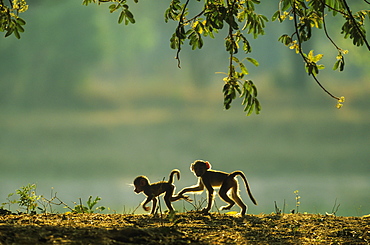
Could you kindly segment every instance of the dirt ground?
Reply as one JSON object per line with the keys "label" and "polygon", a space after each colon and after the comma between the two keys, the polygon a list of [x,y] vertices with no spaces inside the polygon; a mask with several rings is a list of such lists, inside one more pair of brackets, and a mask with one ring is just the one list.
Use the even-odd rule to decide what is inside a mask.
{"label": "dirt ground", "polygon": [[144,244],[352,244],[370,244],[370,217],[341,217],[310,214],[286,214],[278,215],[274,214],[248,215],[244,217],[224,214],[204,214],[192,212],[173,215],[152,216],[147,215],[111,214],[41,214],[33,215],[21,214],[17,215],[9,214],[0,216],[0,244]]}

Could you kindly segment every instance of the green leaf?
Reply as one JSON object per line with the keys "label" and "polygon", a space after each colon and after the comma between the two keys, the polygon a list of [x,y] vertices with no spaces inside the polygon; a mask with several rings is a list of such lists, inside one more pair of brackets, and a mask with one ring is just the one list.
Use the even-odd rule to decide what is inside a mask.
{"label": "green leaf", "polygon": [[273,15],[272,17],[272,21],[274,21],[280,16],[280,12],[278,9]]}
{"label": "green leaf", "polygon": [[17,23],[16,27],[17,31],[18,31],[23,33],[24,32],[24,28],[19,24]]}
{"label": "green leaf", "polygon": [[[126,9],[124,10],[127,17],[127,18],[132,19],[134,18],[134,17],[132,13],[131,11],[130,13],[130,11]],[[133,22],[131,20],[129,21]]]}
{"label": "green leaf", "polygon": [[249,108],[248,113],[247,111],[247,116],[250,116],[253,112],[254,106],[253,108],[253,104],[251,101]]}
{"label": "green leaf", "polygon": [[110,11],[110,13],[113,13],[116,9],[117,11],[118,5],[114,4],[113,5],[112,3],[109,7]]}
{"label": "green leaf", "polygon": [[25,25],[26,23],[26,21],[21,18],[17,18],[17,23],[21,25]]}
{"label": "green leaf", "polygon": [[247,69],[243,63],[239,63],[240,68],[243,74],[248,75],[249,73]]}
{"label": "green leaf", "polygon": [[340,71],[343,71],[344,69],[344,64],[343,60],[340,64]]}
{"label": "green leaf", "polygon": [[14,29],[10,28],[9,28],[5,35],[5,37],[7,37],[11,35],[13,33]]}
{"label": "green leaf", "polygon": [[254,85],[252,81],[248,81],[252,84],[249,86],[251,86],[253,93],[253,95],[256,99],[257,95],[257,89],[255,85]]}
{"label": "green leaf", "polygon": [[282,6],[281,10],[284,11],[288,9],[291,5],[290,4],[291,1],[289,0],[282,0]]}
{"label": "green leaf", "polygon": [[238,63],[240,63],[239,59],[237,57],[233,56],[232,59],[234,61]]}
{"label": "green leaf", "polygon": [[247,57],[246,59],[254,65],[257,66],[259,66],[259,64],[257,60],[253,59],[254,58]]}
{"label": "green leaf", "polygon": [[121,24],[124,19],[125,15],[124,11],[121,11],[121,12],[118,19],[118,23]]}
{"label": "green leaf", "polygon": [[337,60],[334,65],[333,68],[333,70],[337,70],[341,61],[342,60]]}
{"label": "green leaf", "polygon": [[256,98],[255,100],[255,111],[257,115],[260,114],[261,108],[261,106],[258,100]]}
{"label": "green leaf", "polygon": [[287,46],[292,43],[292,41],[291,37],[286,34],[283,35],[278,38],[278,41],[282,42],[283,44]]}

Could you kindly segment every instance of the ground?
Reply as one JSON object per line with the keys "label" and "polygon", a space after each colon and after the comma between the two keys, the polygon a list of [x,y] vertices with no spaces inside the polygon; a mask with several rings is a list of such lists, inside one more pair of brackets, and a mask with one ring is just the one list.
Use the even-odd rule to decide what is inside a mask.
{"label": "ground", "polygon": [[230,214],[204,214],[193,212],[170,215],[163,214],[162,216],[118,214],[39,214],[35,215],[19,214],[6,214],[0,216],[0,244],[144,244],[352,244],[370,244],[370,217],[338,217],[330,215],[306,214],[271,214],[249,215],[243,217]]}

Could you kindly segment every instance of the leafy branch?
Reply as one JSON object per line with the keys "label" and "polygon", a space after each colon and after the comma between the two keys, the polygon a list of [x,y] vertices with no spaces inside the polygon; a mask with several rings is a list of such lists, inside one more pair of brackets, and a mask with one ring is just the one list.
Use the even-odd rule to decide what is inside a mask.
{"label": "leafy branch", "polygon": [[[129,5],[128,5],[126,0],[83,0],[83,5],[87,6],[92,3],[95,3],[99,5],[102,3],[107,3],[111,2],[114,4],[109,5],[110,14],[120,9],[120,13],[118,18],[118,22],[120,25],[123,21],[127,26],[130,23],[134,25],[135,21],[133,13],[129,10]],[[138,0],[134,0],[135,3],[138,3]]]}
{"label": "leafy branch", "polygon": [[361,46],[365,43],[369,51],[370,51],[370,46],[367,40],[366,39],[366,32],[363,26],[366,15],[370,14],[370,11],[360,11],[355,15],[352,14],[352,12],[347,3],[346,0],[342,0],[344,6],[348,14],[347,20],[345,24],[343,25],[342,30],[342,34],[344,33],[345,34],[345,38],[349,36],[353,40],[353,44],[357,46]]}
{"label": "leafy branch", "polygon": [[[229,109],[235,98],[240,97],[244,106],[244,111],[249,115],[254,111],[258,114],[261,109],[257,96],[257,89],[253,82],[244,78],[249,73],[244,61],[250,62],[257,67],[259,62],[248,56],[253,50],[246,35],[257,37],[264,34],[265,22],[269,21],[264,15],[255,13],[255,5],[259,4],[260,0],[177,0],[171,0],[164,16],[165,22],[172,21],[178,22],[176,28],[170,39],[170,47],[175,50],[178,67],[181,67],[180,54],[183,44],[187,41],[193,50],[202,48],[204,44],[204,38],[214,38],[219,31],[225,29],[227,33],[225,40],[225,49],[229,55],[226,76],[223,80],[224,109]],[[341,30],[343,37],[351,39],[354,46],[366,46],[370,52],[370,45],[366,38],[365,20],[370,14],[369,10],[363,10],[353,13],[347,0],[279,0],[277,11],[272,15],[272,21],[278,20],[280,22],[291,20],[294,31],[291,35],[283,34],[278,40],[301,56],[304,62],[306,71],[314,80],[322,90],[337,101],[337,108],[341,108],[344,97],[335,96],[325,88],[318,78],[319,70],[325,69],[323,65],[318,63],[324,54],[314,54],[313,49],[305,53],[303,49],[304,43],[311,39],[313,28],[322,29],[327,38],[338,52],[333,70],[343,71],[345,66],[344,56],[349,52],[340,48],[330,36],[326,21],[327,12],[332,12],[333,17],[338,15],[344,20]],[[29,9],[26,0],[8,0],[7,4],[0,0],[0,31],[5,32],[5,37],[12,35],[19,39],[26,23],[19,15]],[[86,6],[93,3],[98,4],[109,4],[110,13],[119,12],[117,23],[132,24],[136,22],[133,14],[130,10],[127,0],[82,0],[82,4]],[[194,14],[189,14],[189,5],[195,6],[198,11]],[[244,58],[239,58],[239,51],[243,51]],[[366,4],[370,4],[368,0],[362,0]],[[139,0],[131,0],[136,4]]]}
{"label": "leafy branch", "polygon": [[323,56],[322,54],[314,55],[312,49],[307,55],[303,50],[303,43],[311,39],[312,32],[312,28],[323,29],[327,38],[338,51],[337,60],[334,64],[333,70],[343,71],[345,66],[344,55],[349,52],[340,48],[329,35],[326,23],[325,14],[325,9],[333,12],[333,16],[340,14],[346,20],[341,28],[345,38],[351,38],[356,46],[368,45],[366,39],[366,33],[364,27],[364,20],[369,11],[365,10],[359,11],[353,16],[345,0],[333,0],[329,1],[321,0],[309,0],[307,6],[304,0],[281,0],[279,3],[279,8],[272,17],[273,22],[277,19],[281,22],[285,21],[286,19],[293,20],[294,32],[292,35],[283,34],[279,40],[302,57],[305,64],[306,71],[315,81],[323,91],[333,98],[337,100],[337,108],[341,108],[345,99],[343,96],[339,97],[334,95],[324,87],[317,77],[319,70],[324,69],[324,66],[317,64]]}
{"label": "leafy branch", "polygon": [[[265,16],[255,13],[255,4],[259,4],[260,0],[220,0],[204,1],[204,5],[198,8],[199,12],[189,17],[188,5],[197,4],[200,0],[193,1],[187,0],[171,0],[168,8],[165,12],[165,22],[172,20],[178,22],[177,26],[170,40],[170,48],[177,50],[176,57],[179,69],[181,67],[180,54],[183,44],[187,39],[192,49],[201,49],[204,43],[203,38],[208,37],[215,38],[215,34],[227,26],[228,31],[225,40],[225,50],[229,53],[228,72],[223,80],[224,108],[229,109],[233,100],[240,96],[244,110],[250,116],[254,109],[257,114],[262,110],[257,97],[257,89],[251,80],[244,80],[244,76],[249,74],[243,61],[249,61],[258,67],[258,62],[252,58],[246,57],[240,61],[236,56],[241,49],[246,54],[251,53],[252,49],[245,34],[251,34],[255,38],[264,34],[265,24],[268,20]],[[337,101],[337,108],[341,108],[345,98],[336,96],[325,88],[318,78],[319,70],[326,68],[318,63],[324,55],[320,54],[314,55],[313,49],[306,54],[303,50],[303,44],[312,38],[312,28],[323,29],[327,38],[338,51],[334,65],[333,70],[343,71],[345,66],[344,55],[349,52],[339,47],[330,36],[325,20],[326,10],[332,12],[332,16],[341,15],[345,21],[342,27],[343,37],[352,39],[354,45],[359,46],[366,45],[370,51],[370,46],[366,39],[366,32],[364,26],[364,21],[370,10],[363,10],[353,13],[345,0],[279,0],[278,9],[272,17],[273,21],[278,20],[282,22],[288,19],[293,21],[294,33],[290,35],[284,34],[278,39],[302,57],[305,64],[306,71],[314,80],[322,90]],[[84,0],[85,4],[92,2],[127,2],[112,0]],[[240,23],[245,23],[241,28]],[[363,1],[369,4],[367,0]]]}
{"label": "leafy branch", "polygon": [[[260,3],[257,0],[249,1],[228,0],[224,1],[219,0],[215,1],[206,1],[200,11],[189,18],[188,6],[191,2],[188,0],[182,5],[180,0],[172,0],[170,5],[165,14],[165,21],[173,20],[179,22],[170,40],[170,47],[177,50],[176,58],[178,61],[178,67],[180,67],[180,55],[181,48],[185,41],[189,39],[189,44],[193,49],[201,49],[203,46],[203,37],[209,37],[214,38],[217,33],[226,26],[228,27],[228,33],[225,39],[225,49],[229,54],[229,62],[227,75],[223,80],[225,84],[223,88],[224,100],[224,108],[229,109],[233,100],[238,96],[242,98],[242,103],[248,116],[254,111],[258,114],[262,108],[257,98],[257,89],[251,80],[243,80],[244,76],[249,73],[243,61],[248,61],[257,66],[259,65],[257,61],[252,58],[248,57],[240,61],[236,56],[241,48],[245,54],[250,53],[252,49],[248,40],[242,32],[245,30],[255,38],[259,35],[264,34],[265,21],[269,21],[265,16],[254,13],[254,4]],[[238,26],[240,23],[244,23],[243,27]],[[242,46],[238,45],[242,42]]]}
{"label": "leafy branch", "polygon": [[20,39],[20,33],[24,33],[24,28],[23,26],[27,23],[23,19],[19,17],[19,14],[24,12],[28,10],[28,6],[25,0],[11,0],[7,1],[10,3],[6,4],[5,4],[3,0],[0,0],[0,30],[1,32],[5,32],[5,37],[7,37],[13,34],[18,39]]}

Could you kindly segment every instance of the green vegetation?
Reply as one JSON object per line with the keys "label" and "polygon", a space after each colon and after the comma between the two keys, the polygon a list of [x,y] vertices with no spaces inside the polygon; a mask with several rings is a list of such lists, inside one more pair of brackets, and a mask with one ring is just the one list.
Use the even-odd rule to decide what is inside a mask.
{"label": "green vegetation", "polygon": [[[44,214],[51,213],[51,214],[60,212],[55,210],[55,206],[61,206],[68,209],[73,213],[93,213],[96,211],[102,212],[107,208],[103,206],[95,207],[101,199],[99,196],[94,199],[91,195],[88,199],[85,206],[82,202],[80,197],[78,205],[75,201],[74,203],[75,205],[73,209],[67,204],[57,197],[56,193],[51,192],[51,197],[49,199],[42,195],[36,195],[36,184],[29,184],[22,187],[15,192],[19,195],[18,199],[14,198],[14,193],[8,194],[7,201],[3,203],[0,207],[0,214],[7,214],[11,213],[13,203],[16,204],[21,208],[16,210],[18,213],[22,213],[22,210],[26,210],[26,214],[36,214],[37,210]],[[7,206],[7,209],[3,208]]]}
{"label": "green vegetation", "polygon": [[7,201],[8,202],[2,203],[1,209],[3,209],[5,204],[6,205],[10,208],[11,204],[18,204],[20,208],[25,209],[27,214],[32,213],[36,213],[36,208],[38,205],[37,203],[41,196],[36,195],[36,185],[34,184],[29,184],[25,186],[24,186],[17,190],[16,189],[16,194],[19,195],[19,199],[12,199],[13,193],[8,194]]}
{"label": "green vegetation", "polygon": [[[253,51],[248,33],[255,39],[265,34],[266,23],[269,19],[263,14],[257,14],[255,5],[261,4],[259,0],[225,0],[206,1],[202,4],[190,1],[172,0],[165,12],[165,21],[175,21],[177,25],[175,31],[170,39],[170,47],[178,51],[176,57],[180,68],[180,52],[186,39],[192,49],[201,49],[204,43],[203,38],[208,37],[214,38],[217,33],[226,30],[225,49],[229,56],[228,72],[223,80],[224,108],[229,109],[233,100],[240,96],[244,110],[250,116],[254,110],[258,115],[262,107],[257,97],[257,89],[252,80],[243,78],[250,73],[243,61],[248,61],[257,66],[260,64],[253,58],[248,55]],[[345,99],[334,95],[324,87],[317,77],[319,71],[325,66],[317,63],[322,60],[323,54],[314,55],[312,50],[306,51],[303,46],[310,40],[313,34],[313,28],[322,30],[329,41],[337,51],[336,60],[333,69],[343,71],[345,65],[344,56],[348,51],[340,47],[329,34],[326,16],[329,11],[333,17],[337,18],[344,22],[341,29],[344,38],[350,38],[356,46],[366,46],[370,52],[370,46],[366,38],[365,20],[370,11],[365,9],[369,3],[364,0],[359,11],[353,11],[349,6],[346,0],[280,0],[277,5],[278,9],[272,16],[271,20],[280,22],[289,21],[293,29],[292,34],[282,34],[278,40],[301,56],[304,62],[306,71],[327,94],[338,101],[337,108],[341,108]],[[0,3],[0,31],[6,32],[5,37],[14,34],[19,40],[20,34],[24,29],[25,21],[19,17],[20,13],[25,12],[28,8],[26,1],[10,0],[6,5],[3,0]],[[83,0],[83,5],[108,3],[110,12],[119,12],[118,23],[132,24],[136,22],[126,0]],[[241,49],[244,53],[242,58],[236,57]],[[270,9],[277,7],[269,3]],[[137,4],[139,0],[134,0]]]}
{"label": "green vegetation", "polygon": [[106,208],[103,206],[101,206],[94,208],[98,203],[101,199],[100,197],[96,197],[94,200],[92,196],[89,196],[88,201],[87,199],[86,205],[83,205],[80,198],[80,204],[77,204],[72,211],[72,212],[79,213],[93,213],[97,210],[100,211],[100,212],[105,210]]}
{"label": "green vegetation", "polygon": [[298,193],[300,192],[297,190],[295,191],[294,191],[296,203],[296,210],[297,214],[299,211],[300,201],[300,197]]}
{"label": "green vegetation", "polygon": [[16,38],[20,39],[20,33],[24,33],[24,28],[23,26],[27,23],[23,19],[19,17],[19,14],[24,12],[28,10],[28,6],[25,0],[9,0],[7,4],[4,4],[4,0],[0,0],[0,31],[2,32],[6,32],[4,37],[7,37],[13,34],[14,34]]}

